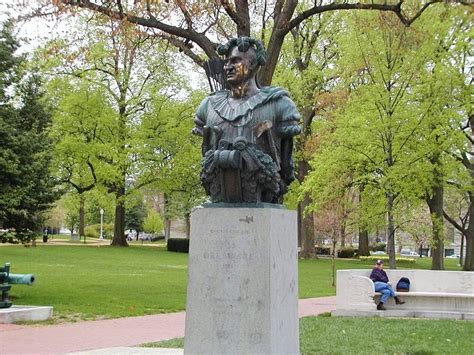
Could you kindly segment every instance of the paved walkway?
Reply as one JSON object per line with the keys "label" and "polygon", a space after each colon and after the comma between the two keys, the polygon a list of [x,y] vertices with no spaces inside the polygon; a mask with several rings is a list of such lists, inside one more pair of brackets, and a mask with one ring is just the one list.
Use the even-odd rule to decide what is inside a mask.
{"label": "paved walkway", "polygon": [[[144,343],[165,340],[184,336],[185,312],[178,313],[122,318],[115,319],[42,326],[31,326],[8,324],[0,324],[0,355],[15,354],[46,354],[50,355],[117,347],[127,347],[136,346]],[[299,301],[299,316],[303,317],[328,312],[335,309],[335,297],[320,297],[322,298],[304,299]]]}

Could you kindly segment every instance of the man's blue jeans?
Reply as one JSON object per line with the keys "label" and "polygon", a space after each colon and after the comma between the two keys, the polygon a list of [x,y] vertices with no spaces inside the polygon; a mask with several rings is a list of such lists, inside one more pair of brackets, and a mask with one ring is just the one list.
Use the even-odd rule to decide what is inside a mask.
{"label": "man's blue jeans", "polygon": [[381,294],[380,302],[384,304],[386,303],[389,297],[395,297],[396,295],[395,293],[390,286],[386,283],[382,282],[376,282],[378,281],[374,282],[375,292],[380,292]]}

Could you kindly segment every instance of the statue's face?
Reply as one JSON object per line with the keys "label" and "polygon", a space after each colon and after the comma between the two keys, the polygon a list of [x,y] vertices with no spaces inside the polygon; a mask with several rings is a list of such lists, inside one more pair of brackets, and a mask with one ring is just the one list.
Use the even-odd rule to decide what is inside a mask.
{"label": "statue's face", "polygon": [[231,86],[235,86],[242,85],[255,75],[257,65],[256,64],[256,56],[255,52],[253,48],[249,48],[248,52],[243,52],[239,51],[238,47],[234,47],[231,52],[227,57],[224,65],[224,69],[226,76],[227,81]]}

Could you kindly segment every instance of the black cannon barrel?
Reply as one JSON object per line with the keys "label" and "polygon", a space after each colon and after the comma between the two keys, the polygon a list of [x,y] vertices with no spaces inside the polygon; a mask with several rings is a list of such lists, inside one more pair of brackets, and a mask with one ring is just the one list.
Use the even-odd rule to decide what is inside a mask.
{"label": "black cannon barrel", "polygon": [[35,276],[32,274],[12,274],[10,273],[8,277],[7,282],[10,284],[19,284],[32,285],[35,281]]}

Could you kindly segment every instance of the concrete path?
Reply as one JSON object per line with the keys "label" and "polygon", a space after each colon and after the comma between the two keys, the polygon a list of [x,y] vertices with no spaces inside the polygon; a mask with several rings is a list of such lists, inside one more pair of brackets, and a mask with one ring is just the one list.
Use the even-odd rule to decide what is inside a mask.
{"label": "concrete path", "polygon": [[[127,347],[136,346],[144,343],[165,340],[184,336],[185,312],[137,317],[120,318],[116,319],[41,326],[29,326],[9,324],[0,324],[0,354],[4,355],[35,354],[46,354],[50,355],[118,347]],[[335,309],[335,297],[320,297],[322,298],[304,299],[299,301],[299,316],[303,317],[331,311]]]}

